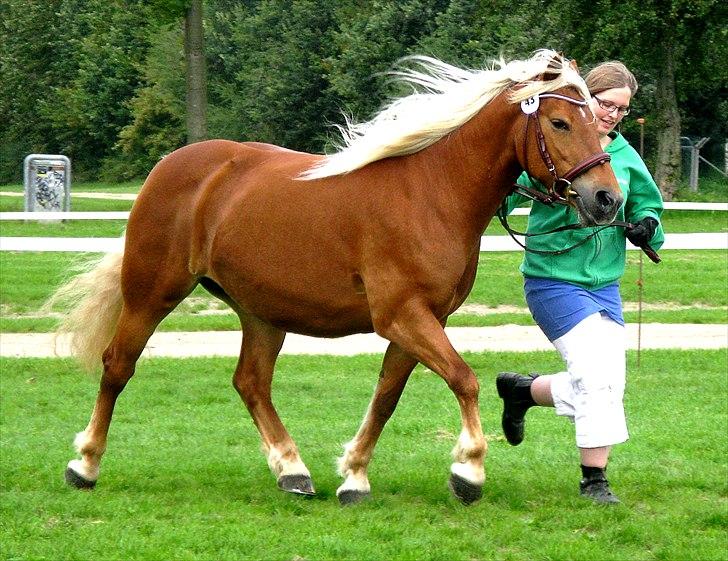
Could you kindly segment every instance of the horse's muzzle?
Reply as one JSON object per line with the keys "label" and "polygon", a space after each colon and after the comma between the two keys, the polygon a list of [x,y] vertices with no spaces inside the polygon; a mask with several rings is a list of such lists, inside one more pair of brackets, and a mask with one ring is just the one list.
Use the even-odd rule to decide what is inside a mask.
{"label": "horse's muzzle", "polygon": [[572,199],[579,213],[581,224],[587,226],[596,226],[609,224],[614,220],[623,202],[623,195],[604,189],[588,190],[576,188],[576,195]]}

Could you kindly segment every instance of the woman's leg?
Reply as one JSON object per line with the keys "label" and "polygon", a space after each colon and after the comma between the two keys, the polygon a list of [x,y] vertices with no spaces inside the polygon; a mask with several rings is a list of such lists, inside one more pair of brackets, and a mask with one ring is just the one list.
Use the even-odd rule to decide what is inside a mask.
{"label": "woman's leg", "polygon": [[[554,403],[551,387],[553,375],[546,375],[535,378],[531,386],[531,394],[533,399],[537,405],[553,407]],[[602,447],[588,448],[579,448],[581,460],[581,465],[586,466],[604,468],[606,467],[611,449],[611,445]]]}
{"label": "woman's leg", "polygon": [[[575,424],[576,442],[579,448],[588,449],[606,448],[628,440],[623,404],[626,372],[624,327],[606,317],[596,313],[586,318],[565,335],[554,341],[555,346],[565,360],[568,373],[561,373],[550,377],[551,398],[558,414],[572,418]],[[593,460],[602,456],[604,452],[591,454],[587,452],[587,456]]]}
{"label": "woman's leg", "polygon": [[498,393],[504,400],[503,427],[508,441],[515,445],[523,439],[525,414],[528,408],[534,405],[555,407],[557,414],[568,417],[574,422],[584,478],[581,483],[581,493],[599,502],[611,503],[620,502],[611,492],[604,472],[612,445],[625,441],[628,437],[622,404],[626,373],[624,327],[598,313],[586,318],[565,335],[553,342],[566,362],[568,371],[552,375],[540,376],[533,378],[507,373],[498,376]]}

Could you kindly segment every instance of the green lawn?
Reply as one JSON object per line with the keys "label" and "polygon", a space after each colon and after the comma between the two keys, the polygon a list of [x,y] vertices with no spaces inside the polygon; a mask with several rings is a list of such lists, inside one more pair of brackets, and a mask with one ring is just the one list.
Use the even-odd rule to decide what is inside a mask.
{"label": "green lawn", "polygon": [[307,501],[278,492],[261,452],[257,433],[230,382],[234,359],[144,359],[118,404],[98,487],[92,492],[75,491],[63,483],[64,464],[74,456],[71,444],[75,432],[85,428],[98,384],[80,373],[70,360],[0,359],[0,428],[1,550],[3,559],[64,560],[374,560],[603,560],[724,561],[727,555],[726,372],[728,357],[724,351],[643,351],[639,371],[630,352],[626,402],[632,439],[614,450],[609,472],[612,484],[624,505],[606,509],[578,498],[579,471],[571,424],[543,408],[529,413],[526,441],[516,449],[506,444],[499,430],[499,403],[492,380],[500,369],[549,372],[562,367],[555,353],[488,353],[464,355],[480,377],[483,426],[490,442],[484,499],[469,508],[456,503],[446,488],[451,449],[461,426],[455,400],[441,379],[418,367],[380,441],[369,472],[374,498],[357,506],[341,509],[334,495],[339,481],[333,462],[361,420],[376,379],[381,357],[281,357],[273,397],[313,476],[319,496]]}
{"label": "green lawn", "polygon": [[[141,187],[143,182],[142,179],[118,183],[98,182],[72,182],[71,192],[86,192],[109,193],[137,193]],[[0,186],[0,191],[23,193],[24,189],[23,184],[6,184]]]}
{"label": "green lawn", "polygon": [[[728,255],[722,251],[675,251],[663,252],[664,262],[656,266],[645,258],[643,267],[644,299],[643,321],[687,323],[728,323]],[[0,332],[52,331],[57,320],[37,313],[44,301],[69,273],[72,262],[89,258],[81,254],[55,253],[0,252]],[[479,312],[454,315],[448,324],[466,326],[497,325],[506,323],[533,324],[525,305],[522,284],[522,276],[518,270],[521,255],[514,252],[481,253],[475,285],[466,303],[488,308]],[[199,286],[161,325],[162,330],[239,330],[238,318]],[[626,273],[621,284],[622,298],[634,308],[638,298],[638,254],[630,251]],[[626,320],[632,322],[637,320],[637,311],[626,311]],[[516,308],[498,311],[495,307],[504,305]],[[211,310],[217,309],[217,313],[210,315]]]}
{"label": "green lawn", "polygon": [[[579,472],[571,424],[543,408],[529,413],[527,440],[518,448],[509,447],[499,432],[499,404],[492,381],[499,370],[551,372],[564,368],[556,353],[473,353],[464,355],[481,379],[481,414],[490,443],[484,499],[468,509],[453,500],[446,487],[451,450],[460,428],[456,401],[442,380],[419,366],[380,441],[369,472],[374,498],[356,507],[340,508],[334,494],[340,483],[333,460],[356,431],[376,380],[382,357],[280,357],[273,397],[313,476],[319,496],[309,501],[279,493],[261,453],[258,434],[230,383],[234,359],[142,359],[132,382],[119,400],[99,483],[94,492],[79,492],[64,485],[63,472],[72,452],[73,434],[86,426],[99,384],[68,360],[0,359],[0,558],[10,560],[326,560],[535,560],[726,561],[728,548],[727,350],[716,351],[642,351],[639,370],[633,352],[628,352],[629,378],[626,401],[632,439],[613,452],[609,476],[624,504],[613,509],[595,506],[577,497]],[[728,323],[728,255],[722,251],[666,251],[658,267],[644,259],[644,321]],[[51,331],[57,319],[36,314],[45,297],[66,277],[69,263],[85,257],[77,254],[0,252],[0,332]],[[532,324],[523,300],[519,253],[482,253],[476,284],[466,304],[514,307],[497,313],[455,315],[449,325]],[[167,330],[239,329],[236,317],[230,313],[207,315],[215,301],[199,288],[160,327]],[[65,224],[0,223],[1,235],[117,236],[125,223],[76,221]],[[726,231],[726,213],[666,211],[665,226],[671,232]],[[621,291],[626,304],[637,302],[638,253],[630,252]],[[72,210],[128,210],[132,202],[79,199]],[[119,186],[102,184],[73,186],[79,191],[135,192],[139,182]],[[0,211],[22,210],[22,198],[0,197]],[[504,235],[497,222],[486,233]],[[636,321],[636,312],[626,312],[627,321]]]}

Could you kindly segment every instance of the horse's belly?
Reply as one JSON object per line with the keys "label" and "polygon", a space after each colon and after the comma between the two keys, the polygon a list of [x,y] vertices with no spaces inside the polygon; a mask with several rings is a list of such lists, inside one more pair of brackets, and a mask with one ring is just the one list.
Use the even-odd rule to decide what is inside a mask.
{"label": "horse's belly", "polygon": [[319,337],[336,337],[356,333],[373,331],[371,317],[366,300],[336,297],[322,298],[320,294],[311,291],[305,295],[290,293],[283,287],[278,286],[269,288],[259,285],[251,288],[239,288],[233,297],[243,310],[284,331]]}
{"label": "horse's belly", "polygon": [[264,246],[255,248],[243,244],[224,252],[217,252],[210,275],[242,310],[285,331],[324,337],[332,337],[373,330],[367,299],[354,273],[339,260],[331,259],[335,252],[330,247],[328,252],[302,252],[283,247],[273,248]]}

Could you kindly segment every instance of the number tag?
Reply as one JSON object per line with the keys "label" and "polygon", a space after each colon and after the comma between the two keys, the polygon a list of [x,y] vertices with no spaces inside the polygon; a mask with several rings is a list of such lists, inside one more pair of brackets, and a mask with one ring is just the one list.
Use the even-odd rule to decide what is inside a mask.
{"label": "number tag", "polygon": [[538,110],[540,102],[538,96],[534,96],[521,101],[521,108],[524,114],[528,115],[534,113]]}

